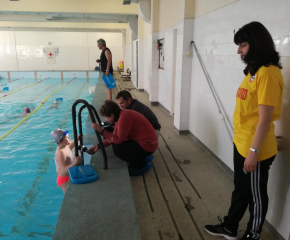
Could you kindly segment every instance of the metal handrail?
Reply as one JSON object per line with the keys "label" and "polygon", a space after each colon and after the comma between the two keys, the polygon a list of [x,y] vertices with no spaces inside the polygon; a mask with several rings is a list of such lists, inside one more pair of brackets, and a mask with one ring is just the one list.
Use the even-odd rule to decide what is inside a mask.
{"label": "metal handrail", "polygon": [[208,73],[204,63],[196,46],[194,41],[191,41],[191,45],[192,43],[197,54],[197,56],[199,60],[204,73],[210,88],[215,100],[217,106],[220,114],[224,123],[228,134],[232,142],[233,137],[231,133],[231,129],[233,131],[232,125],[230,130],[226,121],[226,120],[229,122],[222,105],[219,100],[218,95],[215,90],[214,86]]}
{"label": "metal handrail", "polygon": [[[76,139],[77,139],[78,134],[77,133],[76,111],[76,106],[80,103],[84,104],[83,105],[79,110],[78,114],[79,130],[79,131],[82,136],[82,125],[81,114],[83,110],[83,109],[87,108],[91,119],[92,123],[96,123],[95,117],[96,117],[99,124],[101,125],[101,121],[99,117],[95,108],[86,101],[81,99],[77,99],[72,106],[72,117],[73,123],[74,139]],[[107,155],[104,147],[103,144],[101,136],[99,132],[95,130],[100,146],[102,153],[104,161],[104,170],[108,169]],[[76,140],[75,142],[75,157],[79,156],[78,149],[78,141]],[[83,153],[81,153],[82,163],[84,166]],[[81,137],[80,142],[80,144],[83,145],[83,141]]]}

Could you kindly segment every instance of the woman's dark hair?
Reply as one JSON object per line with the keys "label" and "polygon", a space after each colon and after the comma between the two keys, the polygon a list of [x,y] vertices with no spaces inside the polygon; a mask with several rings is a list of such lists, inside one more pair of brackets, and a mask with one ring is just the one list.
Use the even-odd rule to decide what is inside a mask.
{"label": "woman's dark hair", "polygon": [[116,97],[117,100],[122,97],[126,102],[129,98],[132,99],[132,95],[130,94],[131,93],[125,90],[123,90],[119,92]]}
{"label": "woman's dark hair", "polygon": [[113,114],[116,116],[114,117],[119,116],[119,114],[121,110],[119,106],[119,105],[112,101],[106,100],[104,104],[101,106],[100,111],[101,116],[110,117],[112,113]]}
{"label": "woman's dark hair", "polygon": [[245,25],[236,32],[234,37],[234,41],[236,45],[244,42],[248,42],[249,46],[249,50],[243,60],[247,66],[244,70],[244,74],[247,75],[249,72],[252,76],[255,75],[259,68],[263,66],[267,67],[271,65],[274,65],[282,69],[282,66],[280,62],[280,54],[276,51],[273,39],[268,31],[264,26],[264,25],[258,22],[252,22]]}

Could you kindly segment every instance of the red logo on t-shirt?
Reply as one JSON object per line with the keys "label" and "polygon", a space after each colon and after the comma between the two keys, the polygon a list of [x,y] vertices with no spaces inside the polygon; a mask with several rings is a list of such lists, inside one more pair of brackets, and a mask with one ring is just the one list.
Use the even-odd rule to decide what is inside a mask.
{"label": "red logo on t-shirt", "polygon": [[241,99],[244,100],[246,99],[248,90],[243,88],[239,88],[237,92],[236,98],[237,97]]}

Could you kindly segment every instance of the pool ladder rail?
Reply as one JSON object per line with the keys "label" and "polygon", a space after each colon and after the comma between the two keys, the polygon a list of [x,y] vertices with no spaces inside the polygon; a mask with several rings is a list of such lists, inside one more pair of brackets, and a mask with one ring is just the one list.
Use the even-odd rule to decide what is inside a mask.
{"label": "pool ladder rail", "polygon": [[[75,142],[75,157],[79,156],[79,152],[78,150],[79,148],[78,144],[79,144],[77,140],[76,140],[78,135],[77,132],[76,110],[76,106],[81,103],[82,104],[83,104],[80,108],[78,114],[79,132],[82,136],[83,135],[82,128],[82,120],[81,115],[83,110],[86,108],[88,109],[89,115],[91,119],[92,123],[96,123],[96,118],[98,122],[101,126],[101,121],[95,108],[86,101],[81,99],[78,99],[73,103],[72,108],[72,112],[73,130]],[[103,145],[101,136],[99,132],[95,130],[96,135],[102,152],[104,163],[104,170],[108,169],[108,165],[107,156],[105,149]],[[83,152],[81,152],[81,165],[84,165],[84,161]],[[84,139],[80,138],[80,145],[83,146],[83,140]]]}

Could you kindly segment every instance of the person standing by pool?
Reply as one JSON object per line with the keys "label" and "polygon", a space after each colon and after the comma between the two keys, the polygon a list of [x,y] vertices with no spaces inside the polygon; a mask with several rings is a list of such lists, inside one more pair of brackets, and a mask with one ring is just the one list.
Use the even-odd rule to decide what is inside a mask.
{"label": "person standing by pool", "polygon": [[[113,74],[112,59],[112,54],[109,48],[106,47],[106,43],[104,39],[100,39],[96,42],[98,43],[98,47],[101,51],[102,50],[100,57],[100,59],[97,59],[96,62],[99,63],[100,61],[101,65],[101,71],[103,75],[109,76],[110,73]],[[112,89],[108,89],[105,85],[108,96],[108,100],[112,101]]]}
{"label": "person standing by pool", "polygon": [[[152,169],[151,159],[147,158],[156,151],[158,147],[158,137],[154,129],[148,120],[141,114],[135,111],[130,110],[120,109],[119,105],[112,101],[105,101],[105,103],[100,110],[101,115],[105,117],[107,121],[115,125],[113,133],[105,130],[97,123],[92,124],[92,128],[99,132],[105,139],[103,143],[105,147],[112,145],[113,151],[116,156],[122,160],[129,163],[129,174],[132,176],[138,176],[143,174]],[[100,147],[98,144],[89,149],[95,153]]]}
{"label": "person standing by pool", "polygon": [[[69,180],[69,176],[68,169],[73,166],[77,166],[80,162],[81,160],[81,156],[77,156],[74,160],[72,154],[72,150],[74,147],[74,141],[71,141],[71,140],[67,131],[60,129],[58,129],[51,132],[51,136],[53,139],[58,145],[58,146],[55,153],[55,157],[56,171],[58,174],[57,180],[57,184],[63,191],[65,193],[67,185]],[[80,136],[79,134],[78,139],[79,141]]]}
{"label": "person standing by pool", "polygon": [[237,232],[239,223],[249,205],[250,218],[245,235],[240,239],[244,240],[260,239],[263,225],[267,213],[268,205],[268,201],[267,186],[270,167],[274,160],[277,153],[277,144],[274,132],[274,126],[273,122],[278,120],[281,115],[282,101],[284,86],[283,78],[281,72],[282,66],[281,66],[279,53],[275,50],[275,46],[272,37],[266,28],[260,22],[251,22],[238,30],[234,37],[235,44],[238,45],[238,52],[246,66],[244,73],[246,75],[237,92],[236,97],[236,106],[233,118],[234,126],[234,182],[235,188],[232,194],[232,199],[228,214],[224,219],[224,223],[219,217],[220,224],[216,225],[209,225],[205,226],[205,230],[210,234],[214,236],[221,236],[227,239],[237,239]]}

